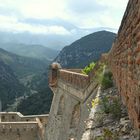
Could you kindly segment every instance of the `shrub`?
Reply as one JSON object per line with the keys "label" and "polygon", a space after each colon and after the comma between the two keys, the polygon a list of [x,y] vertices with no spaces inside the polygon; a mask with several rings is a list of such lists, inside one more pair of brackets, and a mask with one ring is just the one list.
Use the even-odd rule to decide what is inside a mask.
{"label": "shrub", "polygon": [[113,98],[113,101],[110,108],[110,112],[113,116],[115,118],[120,119],[121,115],[121,106],[120,99],[118,98]]}
{"label": "shrub", "polygon": [[104,128],[103,132],[104,130],[104,132],[103,136],[105,140],[118,140],[118,137],[116,133],[114,132],[113,132],[107,128]]}
{"label": "shrub", "polygon": [[104,96],[100,102],[101,106],[102,104],[102,110],[104,113],[109,114],[109,113],[112,114],[113,118],[115,119],[119,119],[121,116],[121,106],[120,99],[117,97],[112,97],[114,96],[110,97],[112,96],[108,97],[106,96],[105,97]]}
{"label": "shrub", "polygon": [[104,98],[103,96],[101,103],[103,112],[107,113],[106,114],[110,113],[110,102],[108,97],[106,95]]}
{"label": "shrub", "polygon": [[103,134],[102,135],[95,138],[95,140],[119,140],[118,135],[117,133],[113,132],[107,128],[104,128],[103,130]]}
{"label": "shrub", "polygon": [[93,62],[91,63],[82,70],[83,75],[84,74],[87,74],[87,76],[92,69],[93,71],[94,66],[95,68],[95,63]]}
{"label": "shrub", "polygon": [[112,73],[110,72],[106,72],[108,73],[102,74],[101,81],[102,88],[105,89],[109,88],[113,86]]}

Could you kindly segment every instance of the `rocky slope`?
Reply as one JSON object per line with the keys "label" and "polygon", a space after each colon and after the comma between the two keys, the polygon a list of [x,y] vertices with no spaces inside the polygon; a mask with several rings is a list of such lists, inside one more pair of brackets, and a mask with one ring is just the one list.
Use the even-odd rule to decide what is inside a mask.
{"label": "rocky slope", "polygon": [[138,133],[133,127],[133,125],[129,119],[126,107],[123,105],[118,93],[118,91],[114,85],[113,87],[105,90],[100,90],[100,94],[96,96],[95,100],[94,98],[91,104],[90,114],[85,123],[86,125],[86,130],[83,135],[82,140],[139,140],[139,138],[140,138]]}
{"label": "rocky slope", "polygon": [[65,47],[60,53],[55,60],[56,61],[62,65],[62,67],[71,68],[80,68],[85,66],[91,62],[92,61],[96,61],[99,59],[101,54],[105,52],[108,52],[112,46],[113,41],[116,35],[117,34],[115,34],[111,32],[105,31],[100,31],[86,36],[76,41],[70,45]]}

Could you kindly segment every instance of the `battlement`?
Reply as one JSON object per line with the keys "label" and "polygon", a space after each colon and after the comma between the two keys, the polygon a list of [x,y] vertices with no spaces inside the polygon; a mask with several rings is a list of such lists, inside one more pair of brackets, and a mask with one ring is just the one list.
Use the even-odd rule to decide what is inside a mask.
{"label": "battlement", "polygon": [[24,116],[19,112],[0,112],[0,118],[1,122],[25,122],[36,121],[36,118],[39,118],[42,123],[47,124],[48,119],[49,115],[48,114],[38,115],[30,115]]}
{"label": "battlement", "polygon": [[[0,112],[0,139],[5,140],[10,139],[10,140],[14,140],[17,138],[15,137],[20,137],[24,140],[34,140],[34,137],[39,138],[36,140],[44,140],[45,136],[45,131],[48,120],[49,115],[48,114],[38,115],[33,115],[23,116],[21,113],[17,112]],[[11,138],[9,137],[10,134],[13,137]]]}
{"label": "battlement", "polygon": [[1,122],[0,125],[0,131],[1,133],[5,133],[7,130],[7,132],[11,132],[18,131],[16,132],[23,131],[37,131],[38,127],[38,123],[34,121],[30,122]]}

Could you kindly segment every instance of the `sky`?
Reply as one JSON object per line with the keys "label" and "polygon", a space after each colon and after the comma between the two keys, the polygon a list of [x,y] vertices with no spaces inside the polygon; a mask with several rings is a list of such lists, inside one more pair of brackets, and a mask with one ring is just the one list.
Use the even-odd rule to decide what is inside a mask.
{"label": "sky", "polygon": [[0,0],[0,31],[21,32],[29,32],[35,34],[47,34],[68,35],[74,33],[76,29],[89,29],[96,28],[105,27],[113,29],[117,31],[119,27],[125,10],[128,2],[128,0],[116,0],[118,1],[110,0]]}

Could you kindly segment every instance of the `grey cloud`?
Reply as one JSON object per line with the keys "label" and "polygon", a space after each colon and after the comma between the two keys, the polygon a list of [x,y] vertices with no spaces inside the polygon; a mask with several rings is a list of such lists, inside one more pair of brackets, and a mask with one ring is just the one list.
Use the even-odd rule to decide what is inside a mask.
{"label": "grey cloud", "polygon": [[25,19],[20,19],[19,22],[26,23],[33,25],[37,25],[52,26],[61,26],[68,30],[71,30],[77,28],[77,27],[68,21],[63,20],[59,18],[51,19],[38,19],[32,18],[29,18]]}

